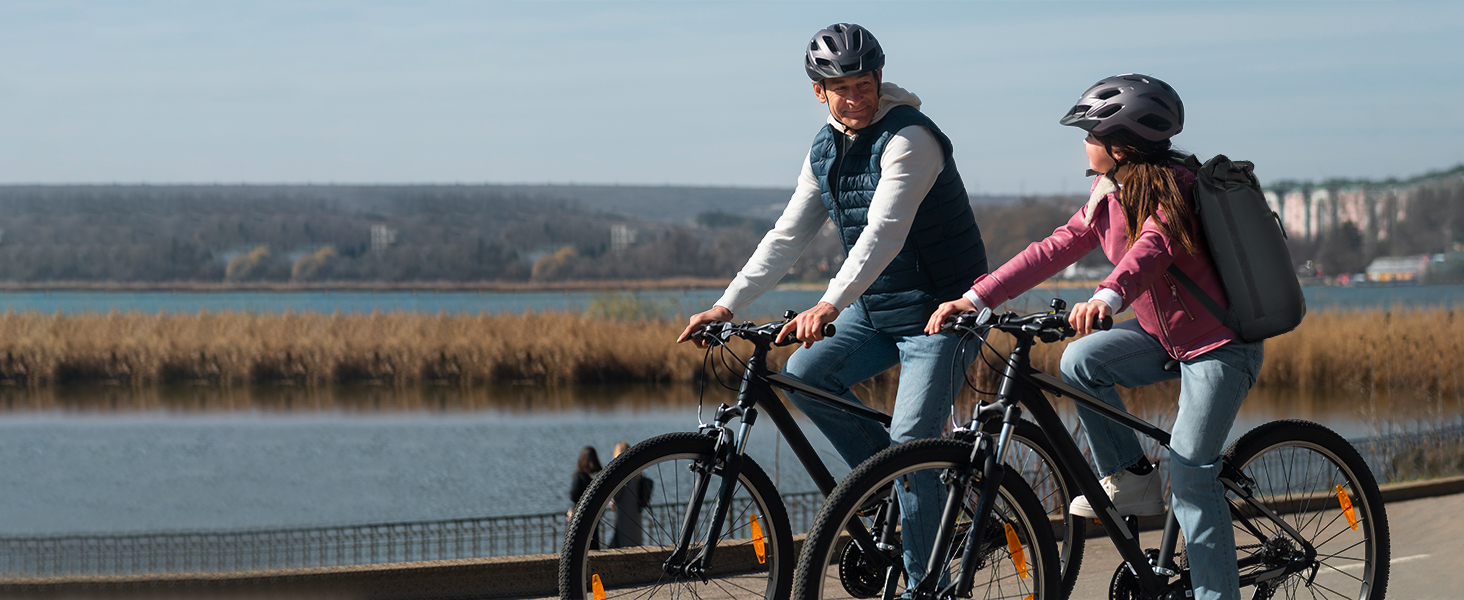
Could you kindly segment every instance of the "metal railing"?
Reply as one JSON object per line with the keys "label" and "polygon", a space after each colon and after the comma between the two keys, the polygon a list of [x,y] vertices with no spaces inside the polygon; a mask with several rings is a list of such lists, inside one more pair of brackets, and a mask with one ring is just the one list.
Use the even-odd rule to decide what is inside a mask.
{"label": "metal railing", "polygon": [[[77,575],[125,575],[175,573],[233,572],[559,553],[566,526],[564,513],[330,527],[223,532],[190,532],[117,535],[0,538],[0,576],[25,578]],[[1436,430],[1371,438],[1353,442],[1374,470],[1381,483],[1464,474],[1464,425],[1451,425]],[[824,499],[818,492],[782,494],[794,533],[806,533]],[[660,512],[650,517],[676,522],[682,506],[652,505],[647,510]],[[654,539],[642,543],[663,543]]]}

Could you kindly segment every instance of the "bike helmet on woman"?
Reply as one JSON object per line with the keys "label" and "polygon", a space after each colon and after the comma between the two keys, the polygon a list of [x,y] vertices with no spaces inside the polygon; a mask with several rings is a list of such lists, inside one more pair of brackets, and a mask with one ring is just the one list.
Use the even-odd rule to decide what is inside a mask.
{"label": "bike helmet on woman", "polygon": [[805,67],[807,73],[813,81],[850,76],[881,69],[885,62],[885,56],[879,43],[873,35],[857,24],[837,23],[815,33],[805,53]]}
{"label": "bike helmet on woman", "polygon": [[1103,79],[1089,88],[1059,122],[1063,125],[1076,126],[1100,137],[1122,130],[1126,130],[1150,142],[1161,142],[1179,133],[1183,129],[1184,111],[1182,101],[1173,88],[1159,79],[1139,74],[1124,74]]}

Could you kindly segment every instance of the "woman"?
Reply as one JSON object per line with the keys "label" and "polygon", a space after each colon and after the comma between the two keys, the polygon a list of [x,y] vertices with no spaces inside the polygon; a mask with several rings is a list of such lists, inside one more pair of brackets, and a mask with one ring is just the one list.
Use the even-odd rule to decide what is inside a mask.
{"label": "woman", "polygon": [[[582,496],[602,467],[595,449],[591,446],[585,446],[579,454],[576,469],[572,477],[570,497],[574,505],[577,505]],[[598,527],[591,541],[591,549],[600,549]],[[572,518],[574,510],[573,505],[566,515],[567,520]]]}
{"label": "woman", "polygon": [[[1184,534],[1196,599],[1239,599],[1233,530],[1219,477],[1220,453],[1241,404],[1259,372],[1263,356],[1262,343],[1243,343],[1166,272],[1172,263],[1196,281],[1206,293],[1228,305],[1213,264],[1202,243],[1191,196],[1195,175],[1179,164],[1185,156],[1171,149],[1170,138],[1183,128],[1183,106],[1175,90],[1156,78],[1131,74],[1106,78],[1088,89],[1060,122],[1090,132],[1085,141],[1091,172],[1099,173],[1088,202],[1066,223],[992,273],[977,279],[962,299],[940,305],[925,329],[935,334],[946,319],[957,312],[995,306],[1045,281],[1098,246],[1116,266],[1089,301],[1072,306],[1069,319],[1082,338],[1068,345],[1060,363],[1064,380],[1119,408],[1124,406],[1113,385],[1132,388],[1181,377],[1182,383],[1170,449],[1172,507]],[[1088,436],[1105,490],[1123,515],[1161,514],[1165,505],[1162,486],[1133,431],[1084,408],[1078,412]],[[1137,318],[1118,323],[1109,331],[1093,331],[1094,320],[1132,307]],[[1069,509],[1075,515],[1094,517],[1086,498],[1078,497]],[[1164,368],[1177,360],[1178,373]]]}

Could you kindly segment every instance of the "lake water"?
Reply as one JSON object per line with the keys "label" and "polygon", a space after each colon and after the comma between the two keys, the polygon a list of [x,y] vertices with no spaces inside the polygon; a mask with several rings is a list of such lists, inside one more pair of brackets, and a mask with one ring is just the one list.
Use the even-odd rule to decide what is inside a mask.
{"label": "lake water", "polygon": [[[655,386],[506,386],[477,388],[289,387],[207,387],[131,388],[110,386],[0,387],[0,536],[242,529],[334,525],[549,513],[567,510],[570,472],[582,445],[598,447],[605,462],[615,441],[635,442],[662,433],[696,429],[696,389],[682,385]],[[584,310],[606,299],[605,293],[453,293],[407,292],[209,293],[0,292],[0,310],[75,313],[117,311],[371,312],[393,310],[458,313]],[[1325,395],[1257,390],[1246,403],[1232,435],[1269,420],[1296,417],[1319,421],[1353,438],[1460,422],[1459,400],[1412,395],[1378,399],[1335,393]],[[1452,307],[1464,297],[1464,286],[1398,288],[1306,288],[1311,310],[1404,306]],[[766,423],[755,434],[749,453],[775,475],[786,492],[814,489],[789,449],[773,443],[775,431]],[[636,293],[639,303],[670,314],[695,312],[711,304],[721,293],[713,290]],[[814,304],[823,291],[780,288],[738,317],[754,318]],[[1053,295],[1082,301],[1089,290],[1041,288],[1007,305],[1011,310],[1037,310]],[[805,426],[838,477],[847,472],[821,435]],[[707,401],[709,407],[729,398],[720,390]],[[1162,405],[1146,417],[1163,421]]]}
{"label": "lake water", "polygon": [[[722,290],[690,289],[685,290],[614,293],[598,292],[362,292],[358,291],[304,292],[136,292],[44,291],[0,292],[0,311],[35,311],[66,314],[90,312],[128,311],[182,313],[234,311],[239,312],[281,313],[285,312],[360,313],[402,311],[457,314],[498,313],[521,313],[525,311],[583,311],[600,304],[633,298],[643,307],[667,317],[703,311],[719,298]],[[1304,287],[1310,310],[1337,308],[1349,309],[1400,306],[1450,308],[1464,302],[1464,285],[1446,286],[1378,287]],[[739,315],[739,319],[779,315],[785,309],[801,310],[819,301],[824,290],[783,288],[772,290]],[[1090,289],[1040,287],[1007,304],[1009,310],[1036,310],[1045,306],[1051,297],[1058,296],[1071,302],[1085,300],[1092,294]]]}
{"label": "lake water", "polygon": [[[439,388],[182,388],[146,389],[86,387],[36,390],[0,388],[0,405],[10,407],[0,426],[0,536],[243,529],[354,524],[551,513],[567,510],[571,471],[581,446],[596,446],[605,462],[615,441],[635,442],[663,433],[696,429],[696,388],[684,385],[655,386],[508,386],[477,389]],[[1304,418],[1321,422],[1352,439],[1461,422],[1460,403],[1413,395],[1379,399],[1257,390],[1244,406],[1233,435],[1275,418]],[[766,420],[753,434],[749,453],[779,480],[780,489],[792,492],[815,489],[786,445],[774,445],[775,430]],[[804,427],[838,478],[848,472],[817,430]],[[1162,424],[1169,416],[1164,402],[1131,407],[1137,413]],[[707,409],[728,398],[720,392],[709,397]],[[1057,403],[1071,418],[1070,403]]]}

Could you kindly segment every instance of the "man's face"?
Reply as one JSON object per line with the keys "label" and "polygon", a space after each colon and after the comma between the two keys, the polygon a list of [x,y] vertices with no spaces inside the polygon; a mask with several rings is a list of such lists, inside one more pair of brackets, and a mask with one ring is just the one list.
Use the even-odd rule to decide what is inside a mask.
{"label": "man's face", "polygon": [[852,76],[826,79],[821,82],[813,83],[815,94],[820,102],[828,104],[831,115],[847,128],[857,130],[868,126],[874,119],[879,104],[880,70]]}

